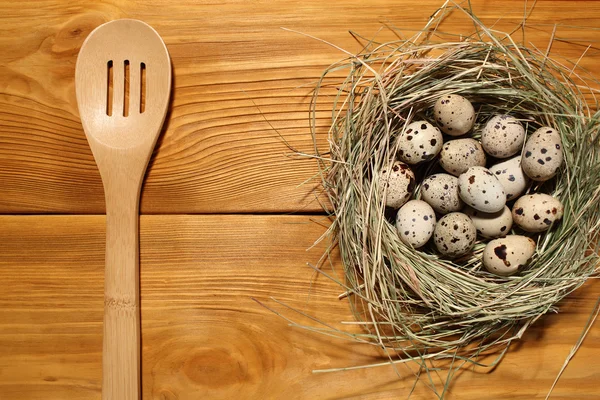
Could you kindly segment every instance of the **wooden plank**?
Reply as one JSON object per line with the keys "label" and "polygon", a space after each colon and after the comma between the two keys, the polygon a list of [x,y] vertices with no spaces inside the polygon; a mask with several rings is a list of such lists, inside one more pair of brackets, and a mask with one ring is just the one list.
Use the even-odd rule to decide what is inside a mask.
{"label": "wooden plank", "polygon": [[[324,231],[319,216],[142,216],[141,221],[141,263],[143,378],[144,399],[378,399],[405,398],[413,383],[412,369],[399,367],[399,378],[389,366],[328,374],[312,374],[311,370],[354,366],[385,361],[385,356],[373,347],[339,340],[290,326],[286,321],[252,301],[259,300],[301,323],[311,322],[276,304],[272,297],[341,329],[341,321],[353,321],[347,302],[336,300],[342,289],[304,264],[318,261],[324,245],[306,251]],[[0,399],[96,399],[100,397],[103,278],[104,218],[100,216],[1,216],[0,221]],[[592,282],[561,303],[561,314],[543,317],[512,349],[498,368],[491,372],[482,369],[460,371],[452,385],[449,399],[525,399],[544,398],[571,347],[575,344],[600,292],[600,286]],[[600,395],[600,370],[597,361],[600,356],[600,330],[597,322],[558,384],[553,399],[597,399]],[[416,386],[413,399],[433,399],[424,381]],[[339,271],[339,261],[334,254],[333,265]]]}
{"label": "wooden plank", "polygon": [[[310,160],[291,157],[279,133],[298,151],[312,152],[308,118],[308,107],[312,85],[326,66],[346,55],[319,41],[279,29],[284,27],[304,32],[356,53],[361,45],[348,34],[349,29],[367,37],[392,38],[390,31],[377,32],[385,24],[398,27],[408,34],[422,26],[441,1],[404,1],[400,4],[377,0],[366,3],[355,0],[325,2],[320,0],[252,2],[228,1],[213,3],[190,1],[140,3],[117,0],[110,2],[41,0],[32,2],[0,2],[0,213],[100,213],[104,212],[102,185],[79,122],[74,95],[74,66],[78,51],[87,34],[102,22],[121,17],[141,18],[155,27],[163,37],[171,53],[175,75],[172,107],[165,129],[150,167],[141,206],[143,213],[209,213],[319,211],[314,182],[300,185],[316,173],[316,164]],[[556,37],[576,41],[570,45],[556,41],[551,52],[577,60],[589,44],[593,45],[579,63],[593,71],[600,60],[596,38],[600,23],[600,1],[582,1],[539,1],[530,17],[527,41],[545,50],[554,22],[559,24]],[[505,0],[493,2],[473,2],[475,12],[486,24],[510,31],[523,17],[524,1]],[[318,116],[319,148],[324,149],[331,99],[323,98]],[[463,17],[449,19],[443,29],[469,33],[472,23]],[[576,24],[590,29],[573,29]]]}

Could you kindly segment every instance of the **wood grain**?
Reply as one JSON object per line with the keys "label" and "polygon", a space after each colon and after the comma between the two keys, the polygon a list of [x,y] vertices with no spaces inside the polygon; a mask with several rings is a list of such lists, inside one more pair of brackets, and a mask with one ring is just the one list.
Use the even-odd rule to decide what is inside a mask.
{"label": "wood grain", "polygon": [[[354,53],[362,47],[347,31],[351,30],[369,38],[392,39],[385,25],[396,26],[407,34],[422,27],[441,1],[340,0],[274,1],[147,1],[38,0],[27,2],[0,1],[0,214],[62,214],[66,215],[0,215],[0,399],[100,399],[105,221],[105,213],[102,183],[80,123],[75,100],[74,73],[76,58],[85,37],[102,22],[124,17],[142,19],[157,29],[170,51],[174,73],[172,101],[166,124],[150,163],[142,194],[141,213],[141,224],[142,391],[144,399],[378,399],[407,398],[413,384],[415,367],[361,369],[329,374],[312,374],[313,370],[358,366],[387,360],[378,349],[314,333],[290,324],[252,299],[258,300],[301,325],[323,327],[279,304],[275,299],[337,327],[359,332],[360,328],[341,321],[354,321],[346,301],[336,300],[342,289],[305,265],[319,260],[324,245],[307,250],[324,231],[318,203],[313,160],[294,157],[284,141],[301,152],[313,152],[307,116],[311,90],[324,68],[347,55],[326,43],[280,29],[284,27],[314,36]],[[458,373],[447,399],[525,399],[544,398],[600,295],[600,287],[593,281],[560,304],[561,314],[543,317],[494,371],[479,368]],[[550,54],[577,62],[595,74],[599,61],[600,1],[539,0],[529,18],[526,42],[545,50],[556,22],[557,28]],[[552,399],[596,399],[600,397],[600,332],[597,322],[555,389]],[[481,21],[500,30],[511,30],[523,19],[524,0],[470,1]],[[324,151],[333,89],[317,104],[318,147]],[[446,31],[470,32],[473,23],[462,16],[443,23]],[[424,378],[416,386],[412,399],[433,399]],[[335,253],[331,262],[338,274],[341,267]],[[305,216],[280,215],[301,211]]]}
{"label": "wood grain", "polygon": [[[386,360],[376,348],[336,339],[296,328],[252,300],[257,299],[300,324],[317,325],[277,304],[273,298],[342,329],[341,321],[353,321],[346,302],[336,300],[341,288],[321,275],[315,276],[305,262],[316,263],[323,250],[323,245],[307,250],[324,230],[321,216],[269,216],[224,215],[218,216],[142,216],[141,223],[142,382],[144,399],[378,399],[405,398],[413,383],[412,368],[399,367],[399,378],[390,366],[327,374],[312,374],[311,370],[354,366]],[[0,399],[98,399],[100,395],[103,298],[104,216],[2,216],[0,224]],[[493,373],[482,369],[461,371],[452,385],[449,399],[543,399],[568,353],[578,337],[600,292],[600,285],[589,284],[561,304],[561,314],[544,317],[518,343]],[[554,399],[596,399],[600,394],[600,369],[596,361],[600,355],[600,330],[593,328],[555,390]],[[432,399],[424,381],[417,385],[412,399]],[[334,256],[333,265],[339,272],[339,261]]]}
{"label": "wood grain", "polygon": [[[347,33],[350,29],[366,37],[391,38],[389,30],[378,31],[386,24],[400,28],[406,34],[422,27],[431,13],[442,4],[438,0],[391,2],[387,0],[362,1],[222,1],[218,2],[176,1],[133,2],[118,0],[99,3],[89,0],[73,3],[56,0],[21,2],[0,1],[0,204],[1,213],[104,213],[101,181],[82,131],[75,104],[73,75],[76,57],[83,40],[92,29],[108,20],[125,17],[142,19],[155,27],[164,39],[171,54],[175,79],[171,112],[150,167],[141,205],[142,213],[211,213],[319,211],[314,180],[302,185],[317,172],[314,161],[292,157],[280,134],[298,151],[312,152],[307,109],[313,84],[325,67],[347,55],[324,43],[279,29],[285,27],[309,34],[356,53],[361,45]],[[559,24],[551,54],[575,60],[591,45],[579,64],[593,71],[600,60],[596,36],[600,25],[600,1],[538,1],[530,17],[526,41],[545,50],[555,22]],[[473,1],[474,11],[487,25],[510,31],[522,20],[525,3],[521,0]],[[325,138],[331,104],[324,98],[318,113],[319,148],[326,149]],[[443,29],[469,33],[473,24],[464,17],[450,18]],[[564,38],[574,42],[565,45]]]}

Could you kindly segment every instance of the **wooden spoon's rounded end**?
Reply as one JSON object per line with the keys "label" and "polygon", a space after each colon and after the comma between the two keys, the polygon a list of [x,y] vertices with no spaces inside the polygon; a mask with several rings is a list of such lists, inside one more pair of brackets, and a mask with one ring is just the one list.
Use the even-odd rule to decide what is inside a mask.
{"label": "wooden spoon's rounded end", "polygon": [[[112,147],[122,147],[141,141],[130,128],[134,126],[153,127],[159,132],[165,117],[169,101],[171,88],[171,63],[167,48],[160,36],[151,26],[142,21],[131,19],[120,19],[105,23],[93,30],[83,43],[78,56],[75,73],[76,94],[79,111],[86,134]],[[115,134],[115,130],[126,130],[126,136],[121,131]],[[149,136],[155,133],[145,132]]]}

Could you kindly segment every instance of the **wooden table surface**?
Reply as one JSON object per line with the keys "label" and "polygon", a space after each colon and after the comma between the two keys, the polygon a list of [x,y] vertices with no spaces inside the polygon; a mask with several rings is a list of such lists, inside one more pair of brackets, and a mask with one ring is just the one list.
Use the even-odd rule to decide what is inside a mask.
{"label": "wooden table surface", "polygon": [[[414,382],[413,368],[375,368],[314,375],[313,370],[363,365],[384,360],[379,349],[298,329],[257,303],[254,298],[302,324],[311,322],[278,304],[274,299],[335,326],[353,320],[347,301],[336,299],[342,289],[306,265],[317,262],[325,246],[311,247],[327,224],[317,198],[314,161],[292,156],[282,137],[299,151],[312,152],[308,116],[311,89],[323,69],[345,55],[320,41],[279,29],[283,27],[307,33],[355,53],[361,45],[348,34],[349,29],[371,38],[386,24],[408,31],[421,28],[441,1],[263,1],[125,1],[59,0],[0,1],[0,327],[0,399],[100,399],[104,248],[103,187],[82,129],[75,101],[74,68],[80,46],[90,31],[101,23],[118,18],[141,18],[161,34],[173,59],[174,83],[171,109],[147,174],[141,204],[142,381],[144,399],[379,399],[406,398]],[[523,399],[544,398],[570,350],[579,336],[600,293],[600,286],[592,281],[560,304],[560,314],[545,316],[514,346],[497,369],[461,370],[452,383],[448,399]],[[576,61],[591,44],[580,64],[599,76],[600,1],[538,1],[528,21],[527,41],[544,50],[556,22],[554,54]],[[597,322],[560,380],[551,398],[600,399],[600,327]],[[472,1],[475,13],[487,24],[509,31],[523,18],[524,0]],[[329,103],[322,101],[317,121],[320,147],[325,150]],[[445,30],[469,31],[469,21],[459,17],[446,21]],[[423,382],[416,386],[412,399],[435,398]],[[334,255],[333,265],[339,272],[340,262]]]}

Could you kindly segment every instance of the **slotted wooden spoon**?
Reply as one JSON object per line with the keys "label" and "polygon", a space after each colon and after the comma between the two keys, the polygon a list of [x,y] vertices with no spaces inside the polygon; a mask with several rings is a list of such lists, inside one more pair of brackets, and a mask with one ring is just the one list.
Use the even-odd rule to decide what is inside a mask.
{"label": "slotted wooden spoon", "polygon": [[75,75],[77,101],[83,127],[101,175],[105,193],[106,211],[106,239],[102,399],[107,400],[136,400],[140,398],[140,322],[139,299],[139,198],[144,175],[166,115],[171,87],[171,65],[167,49],[157,32],[147,24],[137,20],[123,19],[106,23],[95,29],[84,42],[78,56]]}

